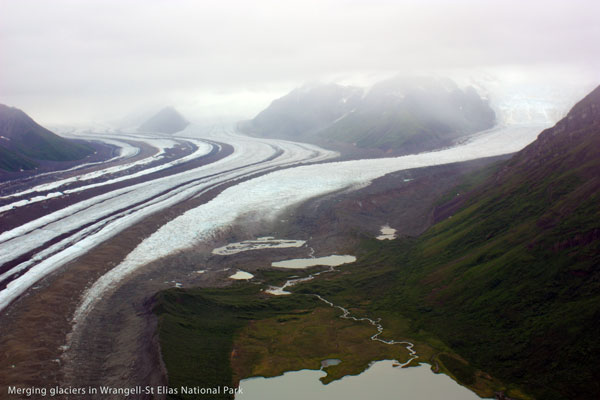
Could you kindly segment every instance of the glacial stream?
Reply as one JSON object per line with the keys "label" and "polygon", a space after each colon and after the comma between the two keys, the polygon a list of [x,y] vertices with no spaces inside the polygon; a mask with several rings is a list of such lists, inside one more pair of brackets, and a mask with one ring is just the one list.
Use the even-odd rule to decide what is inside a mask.
{"label": "glacial stream", "polygon": [[[239,400],[283,399],[290,400],[345,400],[374,398],[380,400],[390,399],[423,400],[474,400],[481,399],[475,393],[458,384],[446,375],[433,373],[428,365],[424,364],[408,368],[404,368],[418,357],[412,343],[407,341],[386,340],[379,337],[384,329],[379,319],[375,320],[365,317],[353,317],[346,308],[336,305],[317,294],[312,295],[328,305],[342,311],[340,318],[349,319],[359,322],[367,322],[376,327],[377,331],[370,339],[389,345],[405,345],[410,357],[406,362],[400,363],[396,360],[386,360],[374,362],[359,375],[345,377],[324,386],[319,379],[327,375],[324,369],[331,365],[336,365],[344,360],[323,360],[321,370],[305,370],[287,372],[280,376],[271,378],[257,377],[245,379],[240,382],[241,393],[234,397]],[[314,277],[295,279],[296,283],[314,278]],[[288,281],[283,287],[289,287]]]}
{"label": "glacial stream", "polygon": [[[364,186],[373,180],[395,171],[445,164],[510,153],[519,150],[534,140],[540,130],[540,126],[522,125],[495,128],[478,134],[457,146],[435,151],[392,158],[328,162],[326,168],[317,162],[328,160],[335,154],[312,146],[282,141],[261,140],[234,135],[230,137],[219,137],[220,141],[229,141],[235,149],[232,155],[221,160],[195,170],[182,173],[204,176],[203,180],[193,183],[189,193],[181,188],[183,196],[195,196],[213,187],[214,179],[219,186],[225,183],[231,184],[211,200],[186,212],[163,225],[143,241],[119,264],[100,278],[83,294],[81,303],[74,316],[74,323],[84,318],[90,308],[108,292],[114,290],[122,279],[155,260],[188,248],[213,238],[240,218],[249,215],[264,221],[274,220],[294,205],[315,197],[321,196],[345,189]],[[24,282],[11,282],[6,299],[1,298],[5,291],[0,292],[0,307],[18,295],[26,287],[44,274],[38,272],[38,276],[22,277]],[[238,183],[240,178],[259,172],[265,174]],[[166,207],[174,196],[168,193],[167,203],[161,203],[159,207]],[[165,185],[174,183],[174,177],[168,177],[163,181]],[[143,184],[145,189],[154,189],[156,185]],[[273,150],[269,145],[282,150],[281,155]],[[144,207],[144,214],[152,212],[152,208]],[[127,188],[134,195],[140,191]],[[204,175],[210,169],[211,175]],[[94,237],[94,244],[99,241]]]}
{"label": "glacial stream", "polygon": [[[459,400],[480,399],[477,395],[468,389],[459,385],[446,375],[433,373],[428,365],[422,365],[406,368],[418,356],[413,344],[407,341],[387,340],[380,337],[384,330],[380,319],[353,316],[348,309],[335,304],[318,294],[310,294],[334,309],[338,309],[343,313],[338,317],[359,322],[366,322],[374,326],[377,331],[369,339],[389,345],[404,345],[409,353],[409,358],[404,364],[392,359],[374,362],[359,375],[346,377],[325,385],[318,380],[327,375],[324,369],[331,365],[336,365],[345,360],[323,360],[321,370],[304,370],[287,372],[280,376],[271,378],[257,377],[245,379],[240,382],[241,393],[235,396],[239,400],[284,399],[289,400],[303,399],[320,400],[344,400],[374,398],[381,399],[432,400]],[[309,281],[322,274],[335,271],[335,266],[331,264],[329,269],[312,274],[306,277],[289,279],[280,287],[271,287],[264,292],[274,295],[290,295],[285,289],[299,283]],[[316,257],[311,265],[322,265]]]}
{"label": "glacial stream", "polygon": [[[280,376],[271,378],[257,377],[245,379],[240,382],[241,393],[235,396],[239,400],[254,400],[271,399],[302,400],[309,398],[313,400],[345,400],[375,398],[379,400],[390,399],[423,400],[475,400],[480,398],[468,389],[459,385],[446,375],[433,373],[428,365],[425,364],[403,369],[418,357],[413,344],[407,341],[386,340],[379,337],[384,329],[379,319],[375,320],[365,317],[356,317],[351,315],[349,310],[333,303],[316,294],[311,294],[331,307],[341,310],[340,318],[349,319],[359,322],[367,322],[376,327],[377,331],[369,339],[389,345],[405,345],[410,357],[406,362],[400,363],[396,360],[385,360],[372,363],[367,370],[356,376],[347,376],[324,386],[319,379],[327,375],[323,370],[344,360],[323,360],[321,370],[305,370],[287,372]],[[289,294],[289,292],[282,293],[283,289],[301,281],[313,280],[312,276],[288,281],[280,288],[271,289],[271,294]]]}

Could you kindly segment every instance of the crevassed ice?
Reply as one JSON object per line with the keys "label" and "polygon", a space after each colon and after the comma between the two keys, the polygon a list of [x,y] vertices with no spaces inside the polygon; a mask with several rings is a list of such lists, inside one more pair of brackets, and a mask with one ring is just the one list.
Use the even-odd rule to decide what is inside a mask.
{"label": "crevassed ice", "polygon": [[163,226],[132,251],[123,262],[99,279],[86,294],[82,303],[75,315],[76,320],[85,314],[88,307],[116,282],[139,267],[176,251],[188,248],[201,241],[208,239],[222,228],[231,224],[239,217],[248,214],[255,214],[263,218],[274,218],[288,207],[311,198],[355,186],[361,186],[388,173],[400,170],[452,163],[516,152],[535,140],[542,127],[537,124],[494,128],[477,135],[460,145],[442,150],[394,158],[371,159],[302,166],[273,172],[228,188],[211,201],[187,212]]}
{"label": "crevassed ice", "polygon": [[[81,202],[55,212],[6,232],[0,234],[0,264],[9,261],[51,239],[91,222],[98,221],[94,226],[99,228],[83,238],[78,234],[62,241],[60,245],[48,250],[57,250],[54,254],[44,251],[48,258],[41,260],[36,256],[36,264],[21,276],[11,281],[0,293],[0,310],[38,280],[107,239],[152,213],[184,200],[198,195],[208,188],[214,185],[232,181],[251,174],[279,167],[294,165],[308,161],[322,160],[333,157],[336,153],[313,146],[277,140],[258,140],[236,135],[224,135],[234,143],[235,152],[229,156],[210,164],[167,177],[153,180],[152,184],[144,183],[113,191]],[[141,205],[110,217],[115,210],[137,203]],[[19,265],[12,269],[9,274],[25,269],[30,265]],[[276,155],[279,148],[283,152],[273,159],[267,159]]]}
{"label": "crevassed ice", "polygon": [[[173,146],[178,143],[172,140],[166,141],[159,141],[153,139],[148,142],[153,145],[159,150],[158,153],[138,161],[115,166],[67,178],[57,181],[36,186],[36,187],[0,198],[8,198],[22,196],[30,193],[41,192],[60,188],[62,186],[75,182],[91,180],[101,176],[111,174],[151,163],[163,157],[166,147],[158,147],[168,145]],[[186,156],[164,164],[151,168],[144,169],[135,173],[101,182],[59,192],[49,193],[47,196],[55,197],[60,196],[64,193],[73,193],[87,190],[91,188],[113,184],[122,181],[146,175],[175,166],[207,154],[211,151],[212,146],[204,142],[195,141],[198,147],[196,151]],[[38,196],[28,200],[23,200],[8,204],[0,207],[0,212],[25,205],[44,200],[46,196]]]}

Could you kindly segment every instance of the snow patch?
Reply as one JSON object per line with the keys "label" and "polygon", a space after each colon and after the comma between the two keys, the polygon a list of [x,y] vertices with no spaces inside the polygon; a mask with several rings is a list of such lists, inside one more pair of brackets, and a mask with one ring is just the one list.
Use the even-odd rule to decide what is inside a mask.
{"label": "snow patch", "polygon": [[381,235],[377,236],[376,239],[379,240],[392,240],[396,238],[396,229],[392,228],[388,225],[385,225],[381,227],[380,231]]}
{"label": "snow patch", "polygon": [[245,271],[238,270],[236,273],[230,276],[229,275],[229,279],[240,280],[248,280],[253,278],[255,276]]}

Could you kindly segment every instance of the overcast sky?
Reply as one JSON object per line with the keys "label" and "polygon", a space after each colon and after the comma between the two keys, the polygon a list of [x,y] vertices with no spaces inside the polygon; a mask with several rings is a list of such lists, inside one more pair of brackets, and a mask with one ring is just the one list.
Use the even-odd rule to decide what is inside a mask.
{"label": "overcast sky", "polygon": [[323,81],[363,84],[394,74],[440,73],[449,75],[487,72],[509,79],[526,82],[530,79],[549,84],[600,83],[600,1],[596,0],[452,0],[389,1],[327,0],[280,1],[74,0],[0,0],[0,102],[21,108],[43,123],[82,122],[93,119],[117,118],[138,110],[171,104],[194,117],[214,115],[237,115],[251,117],[273,99],[306,82]]}

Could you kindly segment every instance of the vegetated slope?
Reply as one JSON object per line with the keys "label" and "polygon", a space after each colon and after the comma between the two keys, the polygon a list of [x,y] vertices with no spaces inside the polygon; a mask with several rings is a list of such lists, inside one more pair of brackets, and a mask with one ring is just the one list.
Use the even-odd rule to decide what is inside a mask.
{"label": "vegetated slope", "polygon": [[[267,299],[258,286],[251,284],[231,289],[189,290],[175,289],[158,295],[155,311],[159,318],[161,350],[169,371],[170,386],[199,383],[211,385],[232,381],[233,342],[236,332],[249,322],[311,308],[310,303],[300,303],[314,297],[296,295],[316,293],[361,315],[380,317],[390,338],[408,338],[431,345],[430,353],[420,351],[421,360],[447,371],[463,383],[489,396],[490,389],[507,391],[508,396],[521,398],[522,390],[538,399],[588,399],[600,397],[600,375],[596,368],[600,355],[597,327],[600,316],[600,156],[600,91],[599,87],[582,101],[556,126],[543,132],[535,142],[506,162],[480,184],[475,178],[458,187],[462,195],[444,196],[437,216],[444,219],[419,237],[388,241],[367,240],[357,263],[330,275],[291,288],[295,296]],[[218,367],[218,376],[190,373]],[[290,276],[281,275],[265,284],[279,284]],[[270,340],[278,340],[275,332]]]}
{"label": "vegetated slope", "polygon": [[165,107],[141,125],[138,129],[138,131],[143,132],[170,133],[169,134],[178,132],[184,129],[189,123],[189,122],[185,120],[183,116],[172,107]]}
{"label": "vegetated slope", "polygon": [[600,398],[600,374],[596,366],[600,360],[600,341],[597,330],[600,319],[600,87],[573,108],[567,116],[553,127],[542,132],[537,140],[504,164],[498,172],[459,201],[444,209],[446,218],[417,239],[373,244],[376,248],[364,262],[376,270],[376,265],[398,265],[391,285],[389,273],[378,289],[377,282],[368,282],[379,297],[371,307],[380,311],[410,317],[416,331],[423,329],[434,334],[477,367],[507,382],[516,383],[540,399],[583,399]]}
{"label": "vegetated slope", "polygon": [[71,161],[83,158],[94,151],[91,147],[64,139],[39,125],[25,113],[19,109],[0,104],[0,169],[11,171],[32,169],[38,166],[38,160],[57,161]]}
{"label": "vegetated slope", "polygon": [[[253,285],[239,285],[232,288],[198,289],[177,289],[163,291],[156,295],[154,311],[159,319],[159,337],[162,356],[168,370],[169,385],[172,389],[169,398],[178,399],[195,399],[199,396],[181,392],[182,387],[194,387],[211,388],[227,386],[236,388],[238,383],[235,379],[230,360],[234,357],[233,350],[234,335],[251,321],[281,315],[295,314],[292,310],[301,309],[300,314],[306,313],[317,305],[319,301],[303,296],[296,298],[285,297],[271,298],[260,296],[260,287]],[[233,395],[222,392],[209,397],[213,399],[233,399]]]}
{"label": "vegetated slope", "polygon": [[396,78],[377,83],[365,95],[361,89],[331,84],[297,89],[275,101],[252,120],[240,124],[240,129],[253,135],[311,142],[319,144],[350,145],[358,149],[375,149],[390,153],[401,153],[416,152],[448,145],[456,138],[492,127],[495,122],[495,114],[486,101],[471,88],[460,90],[453,81],[446,79],[416,78],[408,79]]}
{"label": "vegetated slope", "polygon": [[[252,270],[255,276],[251,284],[238,282],[232,287],[203,289],[171,289],[158,293],[154,298],[154,311],[159,318],[159,336],[161,353],[167,369],[170,387],[195,386],[237,385],[239,379],[255,376],[276,376],[286,371],[307,368],[318,369],[322,359],[337,358],[344,360],[341,364],[327,369],[326,382],[362,372],[374,360],[393,358],[406,361],[401,353],[407,353],[403,346],[389,346],[368,339],[375,333],[375,328],[367,323],[360,323],[338,318],[339,310],[331,308],[313,296],[300,295],[284,296],[270,296],[261,291],[271,285],[280,286],[292,276],[306,277],[320,268],[306,270]],[[458,183],[468,173],[486,166],[485,173],[490,169],[490,160],[475,160],[470,162],[398,172],[379,179],[366,188],[345,194],[339,203],[336,196],[307,203],[293,213],[299,217],[294,222],[290,231],[275,229],[285,237],[305,237],[307,232],[322,246],[338,249],[356,244],[355,229],[378,231],[385,210],[401,211],[391,221],[394,226],[402,225],[400,232],[421,232],[430,224],[429,212],[433,206],[433,196],[440,195]],[[270,257],[261,252],[247,255],[240,263],[249,266],[254,256],[264,266]],[[424,351],[424,346],[417,346],[422,360],[428,360],[435,350]],[[396,331],[387,338],[407,337],[403,332]],[[171,398],[186,398],[181,392]],[[318,291],[310,288],[304,288],[309,294]],[[344,266],[340,271],[346,272],[352,267]],[[225,393],[222,398],[233,398]],[[364,271],[370,268],[356,268]]]}

